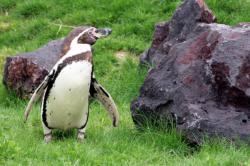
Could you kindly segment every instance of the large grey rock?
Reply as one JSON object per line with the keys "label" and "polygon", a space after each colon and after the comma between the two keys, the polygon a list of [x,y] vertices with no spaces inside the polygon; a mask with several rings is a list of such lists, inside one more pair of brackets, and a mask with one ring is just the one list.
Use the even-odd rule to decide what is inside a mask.
{"label": "large grey rock", "polygon": [[63,39],[58,39],[60,40],[55,40],[50,42],[46,45],[39,49],[33,52],[19,54],[15,56],[11,56],[6,58],[6,64],[5,62],[3,81],[7,88],[16,91],[17,95],[23,98],[27,98],[41,82],[51,69],[58,60],[62,50],[63,44]]}
{"label": "large grey rock", "polygon": [[207,23],[211,23],[215,21],[215,17],[204,2],[203,0],[185,0],[181,5],[175,12],[172,18],[169,22],[161,22],[156,25],[154,34],[152,44],[150,49],[145,51],[141,57],[141,62],[145,63],[149,63],[158,64],[163,56],[167,54],[172,46],[178,43],[180,43],[186,40],[188,34],[195,28],[198,23],[202,22]]}
{"label": "large grey rock", "polygon": [[182,133],[191,141],[197,143],[202,143],[203,136],[207,135],[212,137],[219,136],[227,138],[232,140],[239,139],[250,143],[250,38],[250,23],[242,23],[235,27],[231,27],[226,25],[212,23],[214,18],[202,0],[186,0],[176,11],[171,21],[159,24],[156,28],[154,39],[151,48],[140,58],[144,62],[153,63],[157,66],[149,72],[144,83],[140,90],[140,94],[138,98],[132,102],[131,107],[132,117],[135,123],[139,126],[148,122],[148,120],[157,121],[174,121],[178,131]]}

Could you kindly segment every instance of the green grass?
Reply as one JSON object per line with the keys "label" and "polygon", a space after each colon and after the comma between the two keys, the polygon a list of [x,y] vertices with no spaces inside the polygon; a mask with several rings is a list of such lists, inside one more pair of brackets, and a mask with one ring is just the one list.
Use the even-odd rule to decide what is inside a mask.
{"label": "green grass", "polygon": [[[56,23],[75,26],[80,25],[92,25],[98,27],[109,27],[113,29],[112,35],[105,39],[98,41],[94,47],[94,60],[96,77],[112,95],[117,104],[121,116],[120,127],[113,128],[104,108],[95,101],[91,103],[90,117],[87,129],[87,139],[81,144],[76,141],[76,131],[64,132],[56,130],[54,134],[55,141],[47,145],[43,141],[43,134],[40,119],[39,103],[34,109],[28,122],[24,124],[22,120],[24,108],[28,101],[19,100],[14,94],[7,91],[4,86],[0,83],[0,165],[155,165],[212,165],[250,165],[250,148],[244,145],[236,146],[224,140],[205,141],[202,146],[195,149],[189,146],[180,135],[175,132],[174,128],[168,130],[147,128],[143,132],[135,129],[130,114],[130,103],[137,95],[148,69],[137,66],[139,54],[149,47],[155,23],[169,19],[180,1],[170,0],[80,0],[69,1],[65,0],[0,0],[0,70],[2,74],[5,57],[11,55],[36,49],[51,40],[65,36],[72,29],[64,27],[59,31],[59,27],[52,24]],[[234,25],[240,22],[250,22],[250,0],[207,0],[208,5],[215,13],[219,22]],[[117,51],[125,51],[128,55],[123,61],[115,56]]]}

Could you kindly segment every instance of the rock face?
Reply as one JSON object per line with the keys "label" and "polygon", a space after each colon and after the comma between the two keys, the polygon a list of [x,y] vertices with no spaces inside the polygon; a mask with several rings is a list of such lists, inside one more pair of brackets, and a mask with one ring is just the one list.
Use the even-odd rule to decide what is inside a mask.
{"label": "rock face", "polygon": [[52,68],[59,58],[62,49],[63,43],[63,38],[58,40],[52,41],[43,47],[33,52],[25,53],[10,57],[7,57],[4,69],[3,83],[10,89],[14,90],[20,97],[25,98],[29,97],[30,95]]}
{"label": "rock face", "polygon": [[202,22],[207,23],[211,23],[215,21],[215,18],[212,13],[208,8],[206,4],[201,0],[189,0],[191,1],[185,0],[181,6],[177,9],[172,18],[169,22],[162,22],[156,25],[152,44],[150,49],[146,51],[141,57],[141,62],[147,62],[157,64],[161,61],[161,58],[165,56],[169,51],[171,47],[178,43],[185,41],[192,30],[196,27],[198,23]]}
{"label": "rock face", "polygon": [[237,25],[239,26],[232,27],[225,25],[213,23],[215,18],[202,0],[186,0],[182,4],[176,11],[170,21],[165,23],[159,23],[156,27],[151,48],[144,53],[141,57],[141,62],[153,63],[156,67],[149,71],[144,83],[140,90],[140,94],[138,98],[132,102],[131,107],[132,117],[136,125],[146,124],[148,120],[159,121],[174,121],[178,131],[185,135],[191,141],[200,144],[204,136],[220,136],[233,140],[240,139],[250,144],[250,23],[244,23]]}

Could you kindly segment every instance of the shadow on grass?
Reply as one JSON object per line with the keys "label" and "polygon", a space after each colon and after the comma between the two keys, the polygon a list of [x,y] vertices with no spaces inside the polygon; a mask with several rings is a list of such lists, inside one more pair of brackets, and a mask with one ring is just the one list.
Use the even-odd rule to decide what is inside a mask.
{"label": "shadow on grass", "polygon": [[69,139],[75,139],[73,138],[77,139],[77,133],[75,129],[65,130],[67,131],[59,130],[55,130],[57,129],[53,130],[52,134],[53,136],[53,140],[55,141],[60,140],[58,141],[63,141]]}

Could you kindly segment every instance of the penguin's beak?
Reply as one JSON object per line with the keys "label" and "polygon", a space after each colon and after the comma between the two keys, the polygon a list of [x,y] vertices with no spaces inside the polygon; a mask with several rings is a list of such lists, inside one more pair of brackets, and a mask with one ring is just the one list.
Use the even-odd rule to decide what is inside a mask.
{"label": "penguin's beak", "polygon": [[109,28],[102,28],[100,29],[96,29],[94,33],[94,35],[96,38],[100,38],[105,37],[111,34],[112,30]]}

